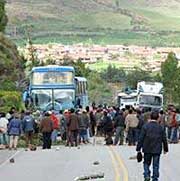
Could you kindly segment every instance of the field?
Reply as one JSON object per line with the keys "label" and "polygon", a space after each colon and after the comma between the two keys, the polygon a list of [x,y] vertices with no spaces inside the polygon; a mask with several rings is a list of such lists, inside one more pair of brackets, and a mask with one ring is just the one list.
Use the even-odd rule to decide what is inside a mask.
{"label": "field", "polygon": [[30,0],[26,1],[22,0],[7,0],[7,4],[6,8],[9,19],[9,23],[7,28],[6,33],[20,45],[25,45],[29,33],[34,43],[45,43],[54,42],[66,44],[78,43],[81,42],[91,44],[89,43],[102,44],[133,44],[140,45],[163,46],[180,46],[180,0],[121,0],[40,0]]}
{"label": "field", "polygon": [[86,66],[92,70],[96,70],[96,71],[100,72],[106,69],[108,69],[106,68],[110,65],[113,66],[117,68],[122,68],[126,69],[124,68],[131,69],[129,68],[139,67],[140,65],[140,61],[133,58],[133,62],[132,60],[128,62],[127,61],[127,60],[123,62],[117,61],[104,61],[106,60],[102,61],[97,61],[96,63],[90,64],[86,64]]}

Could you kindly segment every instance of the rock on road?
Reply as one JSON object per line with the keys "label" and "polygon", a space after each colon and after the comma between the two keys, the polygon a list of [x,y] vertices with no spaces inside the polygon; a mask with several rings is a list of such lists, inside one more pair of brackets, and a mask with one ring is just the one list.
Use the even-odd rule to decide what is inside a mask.
{"label": "rock on road", "polygon": [[[136,154],[135,147],[121,146],[111,146],[95,145],[97,146],[89,145],[82,145],[79,150],[75,147],[70,148],[68,147],[61,146],[57,150],[55,146],[50,150],[41,150],[40,148],[36,151],[28,151],[20,150],[14,157],[16,163],[11,163],[7,161],[1,159],[0,171],[0,177],[2,181],[12,181],[12,177],[14,181],[33,181],[74,181],[76,177],[87,175],[104,173],[104,179],[93,179],[99,181],[143,181],[143,170],[142,163],[137,163],[136,160],[131,160],[128,158]],[[170,145],[170,153],[166,155],[162,155],[161,166],[160,181],[179,181],[180,175],[180,154],[179,156],[180,145]],[[0,151],[0,159],[4,153],[5,155],[7,160],[7,153],[10,157],[10,151]],[[97,161],[98,164],[92,164]]]}

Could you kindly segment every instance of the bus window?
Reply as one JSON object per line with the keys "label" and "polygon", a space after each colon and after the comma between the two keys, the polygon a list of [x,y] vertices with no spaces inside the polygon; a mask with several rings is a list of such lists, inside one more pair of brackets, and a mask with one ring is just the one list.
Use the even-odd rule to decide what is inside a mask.
{"label": "bus window", "polygon": [[85,84],[85,93],[87,93],[88,85],[86,81]]}
{"label": "bus window", "polygon": [[82,82],[79,83],[80,87],[80,94],[82,94]]}
{"label": "bus window", "polygon": [[87,89],[86,82],[84,82],[84,91],[86,95]]}
{"label": "bus window", "polygon": [[84,82],[81,82],[82,94],[84,94]]}
{"label": "bus window", "polygon": [[80,83],[78,82],[77,86],[78,84],[78,94],[80,94]]}

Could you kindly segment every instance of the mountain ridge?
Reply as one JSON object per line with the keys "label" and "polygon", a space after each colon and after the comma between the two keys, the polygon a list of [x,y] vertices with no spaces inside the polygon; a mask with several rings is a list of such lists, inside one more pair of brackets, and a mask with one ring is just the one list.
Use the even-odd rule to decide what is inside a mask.
{"label": "mountain ridge", "polygon": [[[75,0],[31,0],[27,1],[23,0],[7,0],[7,11],[9,22],[6,33],[12,38],[16,40],[24,40],[25,42],[27,30],[35,41],[43,40],[51,41],[54,39],[55,42],[61,41],[63,38],[67,40],[67,43],[72,43],[76,40],[81,41],[88,41],[92,39],[98,42],[103,38],[105,43],[128,43],[132,43],[139,44],[138,40],[135,36],[139,37],[139,33],[145,33],[145,40],[142,41],[142,44],[162,44],[167,39],[161,32],[168,32],[168,36],[173,37],[172,41],[168,40],[167,45],[175,46],[174,45],[173,41],[176,40],[175,47],[179,42],[180,26],[180,0],[158,0],[160,1],[152,0]],[[72,35],[64,36],[62,32],[73,32]],[[155,40],[156,42],[152,43],[152,34],[156,34]],[[105,33],[106,37],[98,36]],[[162,35],[160,39],[158,38],[159,34]],[[92,38],[92,32],[94,32],[94,36]]]}

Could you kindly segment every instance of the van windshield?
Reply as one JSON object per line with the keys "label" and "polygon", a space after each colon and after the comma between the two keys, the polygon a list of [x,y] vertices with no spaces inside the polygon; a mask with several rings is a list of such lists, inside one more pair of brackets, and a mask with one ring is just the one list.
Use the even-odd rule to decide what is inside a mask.
{"label": "van windshield", "polygon": [[162,104],[162,98],[159,96],[145,95],[140,95],[139,100],[139,104],[144,105],[161,106]]}

